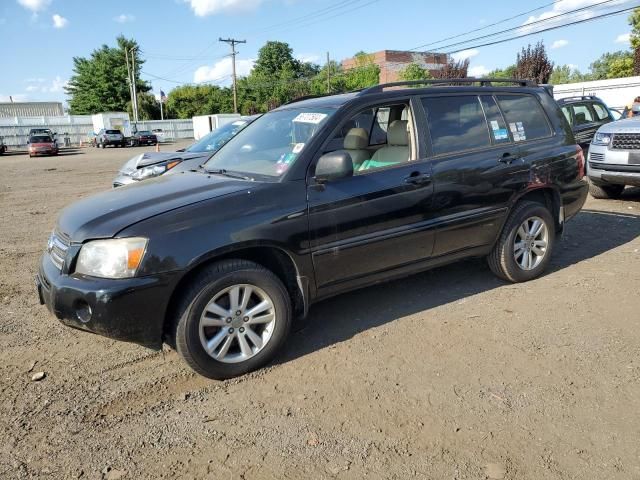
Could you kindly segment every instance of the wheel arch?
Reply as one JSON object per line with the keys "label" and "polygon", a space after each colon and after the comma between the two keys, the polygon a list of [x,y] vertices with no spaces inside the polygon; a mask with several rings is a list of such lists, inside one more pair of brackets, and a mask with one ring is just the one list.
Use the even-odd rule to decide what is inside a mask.
{"label": "wheel arch", "polygon": [[557,188],[553,186],[546,185],[544,186],[535,187],[524,191],[518,196],[515,199],[512,205],[511,210],[518,204],[524,201],[533,201],[541,204],[547,207],[551,213],[554,219],[556,232],[558,233],[562,231],[564,222],[561,216],[561,204],[562,206],[561,196]]}
{"label": "wheel arch", "polygon": [[306,316],[309,304],[308,282],[306,278],[299,275],[299,270],[291,255],[283,249],[278,247],[269,245],[270,246],[237,246],[232,249],[226,249],[221,252],[211,252],[189,268],[176,285],[170,297],[163,322],[163,335],[164,339],[170,338],[168,329],[171,327],[176,310],[180,302],[180,293],[187,284],[204,269],[214,263],[222,260],[237,259],[251,261],[263,266],[275,274],[282,282],[291,298],[294,317]]}

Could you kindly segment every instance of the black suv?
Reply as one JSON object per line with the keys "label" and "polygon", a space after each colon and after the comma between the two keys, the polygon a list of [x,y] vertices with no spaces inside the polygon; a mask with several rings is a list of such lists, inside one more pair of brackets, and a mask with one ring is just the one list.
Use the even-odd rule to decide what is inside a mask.
{"label": "black suv", "polygon": [[343,292],[469,257],[487,257],[491,269],[502,279],[520,283],[540,276],[547,266],[565,221],[580,211],[587,194],[582,151],[556,102],[543,88],[521,81],[509,81],[509,86],[492,86],[491,80],[468,79],[380,85],[359,92],[301,100],[271,110],[239,133],[197,171],[165,176],[99,194],[72,204],[61,213],[41,261],[37,282],[40,299],[63,323],[73,327],[159,349],[163,341],[173,345],[195,371],[212,378],[229,378],[266,365],[282,347],[294,320],[305,316],[311,303]]}
{"label": "black suv", "polygon": [[602,100],[595,96],[579,96],[560,99],[557,102],[570,125],[571,125],[577,142],[586,152],[597,130],[603,125],[610,122],[615,121],[613,114]]}

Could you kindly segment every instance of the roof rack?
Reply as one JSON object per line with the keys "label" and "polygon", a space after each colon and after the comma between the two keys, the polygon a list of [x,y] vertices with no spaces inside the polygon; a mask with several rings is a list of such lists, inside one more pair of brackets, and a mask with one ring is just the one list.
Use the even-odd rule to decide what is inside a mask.
{"label": "roof rack", "polygon": [[451,85],[470,84],[478,83],[482,86],[490,86],[494,83],[511,83],[523,87],[534,87],[538,84],[529,80],[497,78],[462,78],[458,79],[445,79],[423,80],[403,81],[380,84],[364,89],[359,92],[359,95],[363,95],[382,92],[386,88],[416,85]]}
{"label": "roof rack", "polygon": [[595,95],[577,95],[579,96],[564,97],[560,99],[557,100],[559,101],[572,100],[578,100],[595,99],[599,100],[599,98]]}

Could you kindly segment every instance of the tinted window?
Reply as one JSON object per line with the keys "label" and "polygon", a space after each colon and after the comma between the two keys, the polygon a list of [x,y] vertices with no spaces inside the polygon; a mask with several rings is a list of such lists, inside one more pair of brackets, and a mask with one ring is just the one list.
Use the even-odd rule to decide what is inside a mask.
{"label": "tinted window", "polygon": [[512,142],[509,137],[508,128],[504,119],[492,96],[486,95],[480,97],[486,118],[489,125],[489,129],[492,139],[495,144],[502,144]]}
{"label": "tinted window", "polygon": [[598,119],[599,120],[607,120],[611,117],[609,117],[609,113],[606,108],[602,105],[600,104],[594,103],[593,106],[595,112]]}
{"label": "tinted window", "polygon": [[515,141],[523,141],[536,139],[550,136],[551,132],[544,113],[538,101],[531,95],[505,95],[497,97],[500,107],[504,114],[510,130]]}
{"label": "tinted window", "polygon": [[594,120],[593,115],[591,111],[586,104],[581,105],[573,105],[574,116],[576,125],[579,125],[593,122]]}
{"label": "tinted window", "polygon": [[491,146],[488,127],[478,97],[474,96],[457,96],[455,97],[435,97],[422,99],[427,115],[428,124],[432,141],[433,153],[437,155],[478,148]]}
{"label": "tinted window", "polygon": [[122,133],[118,130],[106,130],[106,134],[119,134]]}
{"label": "tinted window", "polygon": [[561,108],[562,112],[564,115],[567,121],[570,125],[572,125],[571,112],[570,114],[569,107],[566,106]]}
{"label": "tinted window", "polygon": [[383,144],[387,142],[387,129],[389,121],[390,109],[389,107],[384,107],[377,110],[372,129],[370,136],[370,145],[376,145]]}

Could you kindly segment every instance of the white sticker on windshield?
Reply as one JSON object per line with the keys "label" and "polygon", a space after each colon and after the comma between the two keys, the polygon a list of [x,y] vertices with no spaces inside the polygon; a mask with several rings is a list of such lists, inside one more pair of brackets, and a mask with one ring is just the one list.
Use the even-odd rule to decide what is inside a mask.
{"label": "white sticker on windshield", "polygon": [[297,143],[293,148],[292,153],[296,154],[301,152],[305,145],[305,143]]}
{"label": "white sticker on windshield", "polygon": [[296,116],[293,120],[293,122],[306,123],[318,124],[327,117],[327,114],[321,113],[303,112]]}
{"label": "white sticker on windshield", "polygon": [[499,124],[496,120],[492,120],[491,123],[492,130],[495,131],[499,130]]}
{"label": "white sticker on windshield", "polygon": [[513,133],[517,133],[518,131],[518,129],[516,123],[513,123],[513,122],[509,124],[511,132]]}

